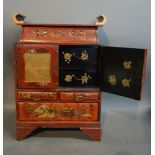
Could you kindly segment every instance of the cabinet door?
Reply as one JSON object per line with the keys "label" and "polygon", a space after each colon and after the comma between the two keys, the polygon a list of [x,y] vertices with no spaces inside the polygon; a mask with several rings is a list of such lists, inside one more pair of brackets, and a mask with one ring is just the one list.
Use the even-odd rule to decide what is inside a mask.
{"label": "cabinet door", "polygon": [[58,85],[58,75],[59,71],[58,66],[58,48],[59,47],[50,45],[30,44],[17,44],[16,49],[16,75],[17,87],[20,88],[56,88]]}
{"label": "cabinet door", "polygon": [[142,85],[144,80],[144,76],[146,56],[147,53],[145,49],[124,48],[112,47],[102,47],[100,51],[101,64],[100,73],[100,84],[101,90],[107,92],[131,98],[139,100],[141,99],[141,95]]}

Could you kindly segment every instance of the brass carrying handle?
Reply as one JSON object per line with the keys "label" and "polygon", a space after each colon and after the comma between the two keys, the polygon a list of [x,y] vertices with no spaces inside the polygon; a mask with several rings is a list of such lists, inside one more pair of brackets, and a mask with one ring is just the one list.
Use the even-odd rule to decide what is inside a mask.
{"label": "brass carrying handle", "polygon": [[39,36],[43,36],[48,34],[48,31],[46,30],[36,30],[36,34]]}
{"label": "brass carrying handle", "polygon": [[84,31],[80,31],[79,33],[73,30],[73,31],[70,32],[70,35],[73,36],[81,36],[85,35],[85,32]]}

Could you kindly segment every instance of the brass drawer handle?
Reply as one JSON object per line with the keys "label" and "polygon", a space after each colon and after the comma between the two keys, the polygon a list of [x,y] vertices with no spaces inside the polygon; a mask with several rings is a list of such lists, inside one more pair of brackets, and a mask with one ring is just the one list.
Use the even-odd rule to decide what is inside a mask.
{"label": "brass drawer handle", "polygon": [[43,98],[37,98],[31,97],[32,100],[37,101],[39,101]]}
{"label": "brass drawer handle", "polygon": [[84,94],[78,95],[75,94],[74,96],[74,100],[77,101],[83,101],[85,99],[85,95]]}
{"label": "brass drawer handle", "polygon": [[46,30],[36,30],[36,34],[39,36],[43,36],[48,34],[48,31]]}

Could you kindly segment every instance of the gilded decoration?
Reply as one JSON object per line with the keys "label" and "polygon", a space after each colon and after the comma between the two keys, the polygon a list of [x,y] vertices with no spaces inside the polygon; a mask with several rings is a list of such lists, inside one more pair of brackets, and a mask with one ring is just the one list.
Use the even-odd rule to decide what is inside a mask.
{"label": "gilded decoration", "polygon": [[27,114],[32,114],[37,117],[40,118],[45,118],[50,119],[55,118],[64,119],[65,117],[74,118],[81,118],[79,117],[86,118],[90,118],[92,117],[91,110],[92,110],[90,106],[84,106],[84,105],[79,108],[71,107],[64,107],[60,105],[61,106],[53,106],[53,107],[46,105],[40,105],[36,107],[34,107],[28,104],[26,104],[25,107],[26,111],[27,109]]}
{"label": "gilded decoration", "polygon": [[36,53],[36,51],[32,49],[30,50],[24,54],[25,70],[25,81],[28,82],[40,82],[41,85],[46,85],[48,81],[49,82],[51,81],[50,72],[50,66],[51,54],[49,53]]}
{"label": "gilded decoration", "polygon": [[72,78],[74,78],[79,81],[81,81],[82,84],[87,84],[89,79],[91,79],[91,76],[89,75],[86,74],[88,73],[84,73],[84,75],[82,75],[80,79],[75,76],[74,74],[70,75],[66,75],[64,80],[67,82],[72,82]]}
{"label": "gilded decoration", "polygon": [[87,60],[88,60],[88,54],[85,50],[84,52],[82,52],[80,59],[84,61]]}
{"label": "gilded decoration", "polygon": [[126,59],[123,63],[124,69],[128,69],[127,70],[132,68],[131,64],[132,66],[132,61],[128,61]]}
{"label": "gilded decoration", "polygon": [[114,75],[109,75],[108,77],[108,81],[111,85],[115,86],[117,83],[116,76]]}
{"label": "gilded decoration", "polygon": [[72,58],[74,54],[75,53],[71,54],[67,52],[66,53],[64,52],[63,51],[64,57],[65,62],[69,64],[70,63]]}
{"label": "gilded decoration", "polygon": [[72,80],[73,75],[66,75],[65,79],[63,79],[67,82],[71,82]]}
{"label": "gilded decoration", "polygon": [[130,85],[131,79],[126,79],[126,78],[122,80],[122,86],[125,87],[130,87]]}

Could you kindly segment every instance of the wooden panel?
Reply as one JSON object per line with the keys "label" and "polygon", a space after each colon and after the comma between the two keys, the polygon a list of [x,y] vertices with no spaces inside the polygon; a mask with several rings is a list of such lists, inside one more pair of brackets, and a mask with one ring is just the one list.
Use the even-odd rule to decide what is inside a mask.
{"label": "wooden panel", "polygon": [[16,61],[15,59],[16,65],[16,76],[17,84],[18,88],[57,88],[58,86],[59,72],[58,53],[58,46],[49,45],[31,44],[17,44],[16,47],[16,51],[15,55]]}
{"label": "wooden panel", "polygon": [[82,102],[92,102],[99,101],[99,97],[100,99],[99,94],[100,96],[99,92],[60,92],[60,100],[63,101],[67,101]]}
{"label": "wooden panel", "polygon": [[43,103],[25,102],[19,102],[18,105],[18,117],[20,121],[62,121],[97,121],[98,119],[98,103]]}
{"label": "wooden panel", "polygon": [[24,100],[39,101],[47,100],[52,101],[56,101],[57,99],[57,95],[58,97],[57,92],[17,92],[17,96],[19,100]]}
{"label": "wooden panel", "polygon": [[97,43],[97,37],[96,33],[97,28],[95,27],[38,27],[24,26],[23,29],[23,36],[22,41],[31,42],[43,42],[60,43],[78,43],[83,44],[81,43],[90,44]]}

